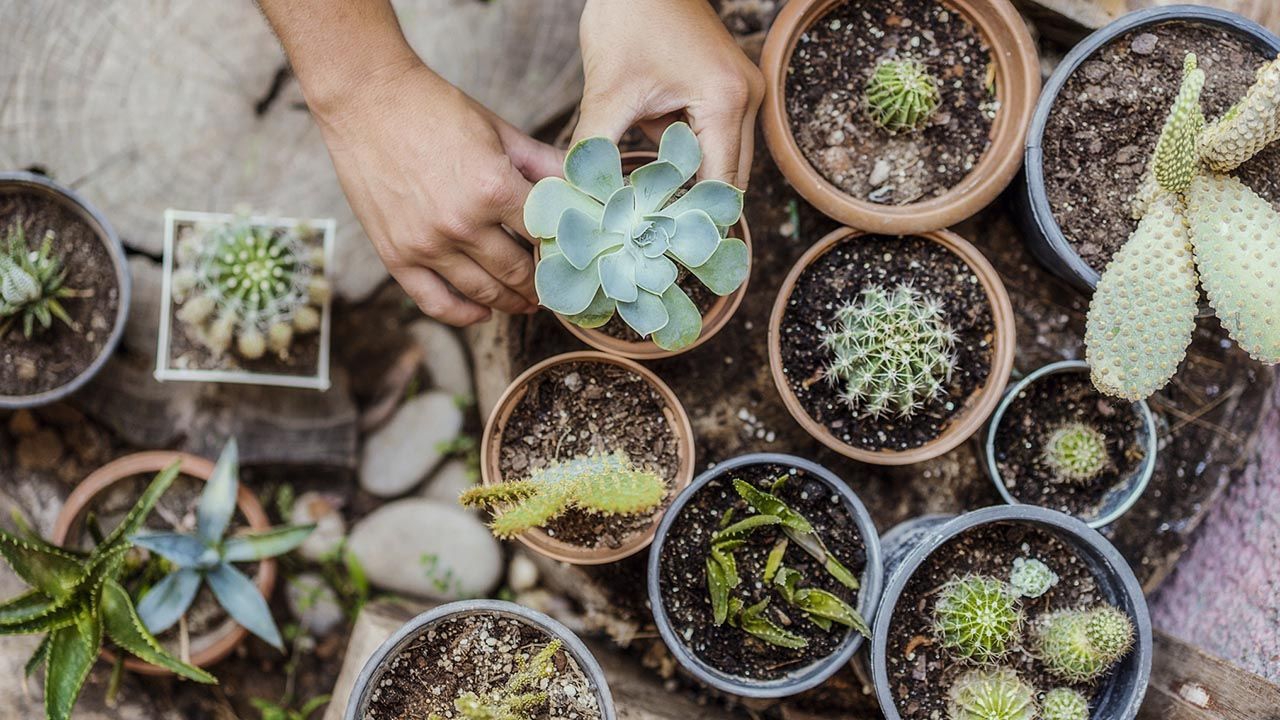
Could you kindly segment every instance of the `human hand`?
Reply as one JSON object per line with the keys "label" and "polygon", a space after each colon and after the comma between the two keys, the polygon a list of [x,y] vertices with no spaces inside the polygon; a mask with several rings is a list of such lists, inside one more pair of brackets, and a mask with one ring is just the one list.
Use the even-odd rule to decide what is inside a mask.
{"label": "human hand", "polygon": [[719,179],[744,189],[749,179],[753,155],[755,118],[764,93],[763,77],[757,67],[744,55],[706,0],[588,0],[581,17],[580,34],[586,86],[573,142],[592,136],[605,136],[616,143],[625,131],[637,124],[655,142],[670,122],[685,118],[699,139],[705,157],[698,179]]}

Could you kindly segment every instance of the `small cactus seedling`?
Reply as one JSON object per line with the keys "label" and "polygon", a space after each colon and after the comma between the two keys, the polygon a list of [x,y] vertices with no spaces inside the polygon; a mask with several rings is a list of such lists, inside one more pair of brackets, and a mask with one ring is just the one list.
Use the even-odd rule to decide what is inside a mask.
{"label": "small cactus seedling", "polygon": [[1056,688],[1046,693],[1041,709],[1040,720],[1089,720],[1089,713],[1088,700],[1081,692],[1068,688]]}
{"label": "small cactus seedling", "polygon": [[1083,484],[1099,476],[1110,464],[1105,435],[1094,427],[1081,422],[1070,422],[1057,427],[1048,433],[1043,452],[1043,461],[1054,472],[1054,479],[1060,482]]}
{"label": "small cactus seedling", "polygon": [[54,232],[47,230],[38,249],[30,250],[20,218],[8,230],[6,247],[0,247],[0,339],[20,320],[24,336],[30,339],[37,329],[49,329],[55,317],[74,330],[79,330],[62,305],[64,299],[84,296],[80,292],[64,286],[65,272],[60,258],[53,253]]}
{"label": "small cactus seedling", "polygon": [[1006,668],[969,670],[951,685],[948,695],[948,715],[951,720],[1033,720],[1036,716],[1035,689],[1020,679],[1014,671]]}
{"label": "small cactus seedling", "polygon": [[1133,642],[1134,630],[1130,618],[1119,609],[1109,606],[1101,606],[1093,609],[1060,611],[1041,619],[1034,628],[1034,651],[1053,674],[1069,682],[1082,682],[1091,680],[1103,674],[1128,652]]}
{"label": "small cactus seedling", "polygon": [[976,574],[950,580],[943,588],[934,607],[934,630],[942,645],[959,657],[980,662],[988,662],[1002,657],[1016,644],[1023,624],[1023,614],[1018,597],[1008,583]]}
{"label": "small cactus seedling", "polygon": [[[555,675],[554,656],[561,650],[561,640],[553,640],[528,659],[522,657],[517,660],[515,671],[508,679],[505,685],[482,695],[471,691],[459,695],[454,702],[455,708],[462,718],[469,720],[531,720],[535,709],[547,701],[549,695],[538,688],[540,681]],[[440,715],[431,715],[429,720],[440,720]]]}
{"label": "small cactus seedling", "polygon": [[1041,596],[1059,581],[1059,577],[1043,562],[1036,559],[1019,557],[1014,560],[1010,577],[1010,585],[1019,596],[1029,598],[1036,598]]}
{"label": "small cactus seedling", "polygon": [[571,508],[607,515],[632,515],[651,511],[660,504],[665,492],[665,483],[656,473],[636,467],[623,451],[592,453],[565,461],[556,461],[544,468],[534,470],[529,479],[473,488],[462,494],[460,504],[469,507],[495,508],[495,517],[490,526],[496,537],[506,539],[547,523]]}
{"label": "small cactus seedling", "polygon": [[887,59],[880,62],[867,82],[864,95],[866,112],[874,123],[892,134],[921,130],[933,115],[940,102],[938,83],[929,73],[924,64],[914,58],[901,59]]}
{"label": "small cactus seedling", "polygon": [[840,386],[843,399],[857,412],[875,417],[891,411],[903,417],[911,416],[925,401],[941,397],[955,367],[954,346],[957,334],[945,323],[941,303],[906,285],[900,285],[890,291],[878,286],[866,287],[855,301],[837,311],[835,327],[822,341],[833,357],[825,372],[829,381]]}

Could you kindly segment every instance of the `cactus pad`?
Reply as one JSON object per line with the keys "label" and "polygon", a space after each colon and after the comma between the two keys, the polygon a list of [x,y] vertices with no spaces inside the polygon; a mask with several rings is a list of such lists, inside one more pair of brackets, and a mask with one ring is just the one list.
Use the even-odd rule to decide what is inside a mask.
{"label": "cactus pad", "polygon": [[1205,73],[1197,67],[1195,54],[1187,54],[1184,64],[1184,73],[1180,89],[1157,142],[1153,170],[1160,187],[1170,192],[1184,192],[1189,186],[1199,167],[1198,137],[1204,125],[1204,119],[1200,104],[1200,96],[1205,80]]}
{"label": "cactus pad", "polygon": [[1023,622],[1023,614],[1017,595],[1007,583],[993,578],[971,575],[950,581],[944,586],[934,607],[934,630],[942,645],[959,657],[984,662],[997,659],[1005,654],[1016,644]]}
{"label": "cactus pad", "polygon": [[1031,720],[1036,717],[1035,689],[1020,679],[1014,671],[1006,668],[976,669],[968,671],[953,683],[948,694],[948,715],[951,720]]}
{"label": "cactus pad", "polygon": [[1219,172],[1228,172],[1254,156],[1268,144],[1280,138],[1280,57],[1263,66],[1258,72],[1256,81],[1243,98],[1220,118],[1204,130],[1200,140],[1202,157],[1209,167]]}

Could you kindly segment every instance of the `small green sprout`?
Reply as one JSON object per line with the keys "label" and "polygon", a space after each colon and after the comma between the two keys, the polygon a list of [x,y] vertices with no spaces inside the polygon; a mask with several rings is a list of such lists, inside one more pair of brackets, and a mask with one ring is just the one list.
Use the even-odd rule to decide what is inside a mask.
{"label": "small green sprout", "polygon": [[[555,674],[554,656],[560,651],[562,643],[557,639],[547,644],[529,659],[522,657],[517,660],[515,671],[503,687],[485,693],[465,692],[455,699],[455,709],[465,720],[532,720],[534,709],[548,701],[547,692],[536,689],[538,682]],[[432,715],[429,720],[440,720],[440,716]]]}

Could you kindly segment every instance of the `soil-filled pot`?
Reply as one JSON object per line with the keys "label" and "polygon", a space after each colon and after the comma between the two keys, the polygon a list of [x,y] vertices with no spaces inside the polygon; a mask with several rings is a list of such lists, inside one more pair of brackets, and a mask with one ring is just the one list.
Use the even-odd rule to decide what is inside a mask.
{"label": "soil-filled pot", "polygon": [[[181,461],[180,476],[151,514],[148,525],[157,528],[165,518],[179,518],[193,508],[202,485],[212,474],[215,465],[206,459],[185,453],[162,451],[129,454],[102,466],[84,479],[69,496],[56,520],[52,535],[53,543],[77,548],[90,541],[83,522],[91,511],[107,532],[131,506],[154,475],[177,460]],[[210,666],[225,658],[247,637],[248,631],[225,615],[207,589],[202,589],[186,615],[200,614],[202,618],[198,628],[193,622],[189,644],[189,663],[201,667]],[[271,529],[269,518],[257,498],[242,484],[236,498],[238,513],[232,520],[232,527],[239,525],[257,532]],[[256,569],[251,575],[264,598],[270,598],[275,585],[277,569],[275,559],[256,560]],[[170,676],[172,672],[131,657],[125,657],[124,666],[131,671],[153,676]],[[170,630],[157,636],[167,650],[178,657],[179,644],[178,630]],[[104,649],[101,656],[114,662],[114,654]]]}
{"label": "soil-filled pot", "polygon": [[[564,327],[589,346],[604,352],[638,360],[651,360],[669,357],[689,351],[704,343],[724,328],[736,312],[744,297],[749,282],[752,245],[749,229],[744,215],[729,231],[729,236],[743,240],[748,250],[748,278],[738,289],[726,296],[717,296],[689,272],[682,270],[677,277],[676,283],[689,297],[702,313],[703,323],[701,333],[693,343],[676,351],[663,350],[650,339],[642,338],[615,313],[610,321],[598,328],[582,328],[556,313],[557,318]],[[657,159],[657,153],[650,151],[632,151],[621,154],[624,175]],[[539,257],[535,246],[535,263]]]}
{"label": "soil-filled pot", "polygon": [[[356,679],[344,715],[345,720],[391,720],[404,717],[424,718],[456,713],[455,701],[471,692],[480,698],[509,697],[526,692],[543,696],[529,708],[530,716],[587,720],[615,720],[615,709],[603,670],[579,638],[570,630],[548,616],[513,603],[495,600],[468,600],[441,605],[410,620],[373,653]],[[561,644],[547,660],[554,669],[550,678],[542,677],[522,689],[511,687],[522,662],[527,666],[554,641]]]}
{"label": "soil-filled pot", "polygon": [[[771,373],[788,411],[808,433],[837,452],[863,462],[896,466],[923,461],[951,450],[976,432],[998,403],[1012,367],[1015,345],[1015,327],[1009,296],[996,271],[975,247],[949,230],[906,237],[867,235],[850,228],[840,228],[820,240],[797,261],[784,281],[771,312],[768,338]],[[895,365],[900,362],[913,363],[911,372],[869,376],[862,391],[864,370]],[[909,314],[900,324],[891,317],[904,312]],[[897,325],[910,334],[898,336]],[[930,359],[920,365],[918,354]]]}
{"label": "soil-filled pot", "polygon": [[[675,501],[662,522],[650,554],[647,577],[648,596],[661,637],[682,667],[703,683],[734,696],[769,698],[789,696],[817,686],[846,664],[862,644],[864,635],[847,624],[815,621],[805,601],[820,593],[833,594],[870,624],[883,580],[877,531],[863,504],[837,475],[814,463],[791,455],[760,453],[737,457],[706,470]],[[745,499],[757,493],[765,493],[805,519],[812,532],[797,537],[791,525],[761,524],[748,532],[737,529],[760,521],[759,503]],[[713,565],[723,566],[726,558],[741,582],[729,586],[726,618],[717,624],[717,602],[711,598]],[[803,638],[805,645],[784,647],[759,637],[785,627],[783,639]],[[747,632],[749,612],[767,601],[761,616],[774,626],[750,622],[757,632]],[[814,544],[841,566],[832,570],[816,557]]]}
{"label": "soil-filled pot", "polygon": [[[40,298],[23,306],[32,310],[29,318],[22,308],[0,319],[0,410],[39,406],[58,401],[79,389],[102,368],[120,340],[128,314],[131,282],[120,240],[103,215],[76,193],[40,175],[23,172],[0,172],[0,257],[6,256],[19,228],[29,254],[27,259],[46,272],[47,281],[33,282]],[[0,274],[17,273],[34,280],[31,264],[22,269],[7,270],[0,264]],[[5,297],[0,298],[0,307],[8,303],[12,286],[6,283]],[[24,330],[30,319],[32,331],[29,338]],[[47,253],[40,252],[46,239],[50,245]]]}
{"label": "soil-filled pot", "polygon": [[1146,487],[1155,466],[1158,450],[1156,421],[1145,400],[1132,403],[1100,394],[1090,381],[1088,364],[1080,360],[1058,362],[1039,368],[1010,388],[993,414],[985,435],[984,453],[987,472],[1008,504],[1022,503],[1052,508],[1076,517],[1095,529],[1115,521],[1135,503]]}
{"label": "soil-filled pot", "polygon": [[[1036,48],[1019,14],[1007,0],[792,0],[778,13],[763,48],[761,63],[767,87],[762,115],[766,142],[782,173],[807,201],[842,223],[875,233],[911,234],[944,228],[969,217],[990,203],[1012,181],[1022,159],[1018,156],[1041,84]],[[918,68],[933,99],[930,112],[912,128],[885,129],[874,121],[866,89],[887,61],[911,63],[895,67]]]}
{"label": "soil-filled pot", "polygon": [[[1022,505],[990,507],[957,516],[926,516],[903,522],[883,537],[887,582],[876,617],[869,658],[877,698],[887,720],[917,720],[947,716],[947,705],[959,679],[978,666],[1012,669],[1031,692],[1024,692],[1023,699],[1040,704],[1050,689],[1065,688],[1081,693],[1088,702],[1089,717],[1101,720],[1130,720],[1136,716],[1148,683],[1152,656],[1151,624],[1143,592],[1127,562],[1105,538],[1073,517],[1043,508]],[[1128,624],[1130,643],[1102,674],[1087,681],[1066,681],[1049,670],[1049,654],[1034,638],[1053,623],[1054,612],[1089,609],[1112,613]],[[1001,656],[960,660],[941,627],[956,616],[937,614],[958,579],[983,579],[1005,589],[985,598],[998,601],[982,605],[1002,615],[1009,606],[1000,601],[1011,588],[1035,585],[1042,594],[1013,599],[1014,607],[1020,608],[1020,624],[1013,627],[1015,636]],[[1037,584],[1014,572],[1037,566],[1043,562],[1053,576],[1041,575]],[[951,605],[948,614],[962,606]]]}
{"label": "soil-filled pot", "polygon": [[581,351],[557,355],[533,366],[517,377],[500,397],[485,426],[481,447],[481,480],[486,487],[521,481],[555,479],[552,473],[566,469],[583,459],[622,452],[632,468],[656,475],[663,487],[660,500],[651,511],[608,515],[571,505],[561,514],[516,536],[526,546],[553,559],[576,564],[603,564],[619,560],[645,549],[652,541],[666,507],[693,479],[694,451],[692,425],[678,398],[659,377],[634,361],[595,351]]}
{"label": "soil-filled pot", "polygon": [[[1030,250],[1046,267],[1084,293],[1092,293],[1105,266],[1137,227],[1130,206],[1178,88],[1186,53],[1195,53],[1207,77],[1201,98],[1206,118],[1216,118],[1235,102],[1254,81],[1256,68],[1280,53],[1280,38],[1258,25],[1235,14],[1214,8],[1181,5],[1151,8],[1130,13],[1083,39],[1062,61],[1045,85],[1027,136],[1022,186],[1015,195],[1018,219]],[[1273,144],[1233,172],[1273,205],[1280,202],[1280,146]]]}

